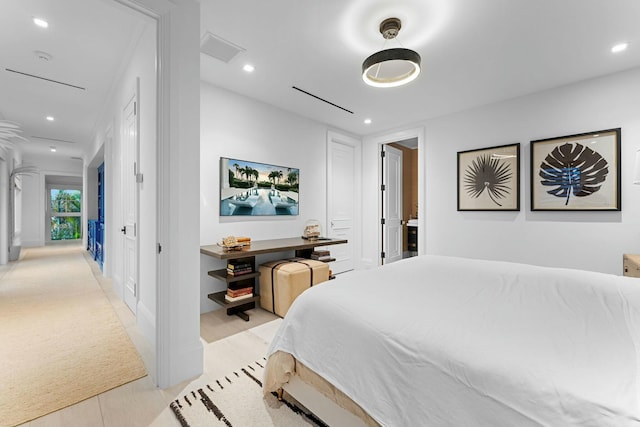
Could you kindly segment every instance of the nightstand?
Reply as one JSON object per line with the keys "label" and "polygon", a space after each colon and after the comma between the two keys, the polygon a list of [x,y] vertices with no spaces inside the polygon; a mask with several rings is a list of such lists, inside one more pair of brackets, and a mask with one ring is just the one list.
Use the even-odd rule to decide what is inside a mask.
{"label": "nightstand", "polygon": [[640,255],[630,254],[623,254],[623,275],[626,276],[640,278]]}

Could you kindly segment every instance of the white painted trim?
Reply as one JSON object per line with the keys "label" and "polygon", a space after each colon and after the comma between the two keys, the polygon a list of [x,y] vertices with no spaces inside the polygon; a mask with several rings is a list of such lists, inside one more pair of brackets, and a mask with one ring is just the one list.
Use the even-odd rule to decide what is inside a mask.
{"label": "white painted trim", "polygon": [[[183,57],[192,50],[199,65],[199,17],[196,26],[188,29],[181,26],[194,14],[199,16],[199,3],[188,0],[182,0],[180,10],[174,10],[158,18],[158,161],[157,204],[158,208],[157,229],[158,242],[163,248],[157,259],[157,279],[156,346],[158,385],[165,388],[203,373],[203,347],[199,337],[199,304],[200,292],[199,271],[199,211],[182,207],[198,203],[199,169],[188,166],[188,160],[199,156],[199,68],[192,70],[186,68]],[[186,38],[191,35],[195,37],[193,45],[185,46]],[[189,224],[198,224],[194,234],[189,231]],[[194,116],[184,111],[191,107],[196,109]],[[196,191],[194,200],[189,199],[192,191]],[[190,104],[192,95],[196,106]]]}
{"label": "white painted trim", "polygon": [[[332,130],[327,130],[327,146],[326,150],[327,154],[327,201],[331,196],[330,192],[333,177],[330,172],[331,153],[331,145],[333,142],[354,147],[355,165],[353,173],[355,186],[354,190],[353,199],[357,202],[355,203],[354,222],[352,228],[354,236],[353,246],[354,266],[355,270],[361,269],[363,264],[362,259],[362,235],[363,231],[362,224],[358,219],[362,217],[362,141],[354,137],[348,136]],[[327,222],[331,220],[329,203],[327,203],[327,210],[326,214]],[[330,230],[329,224],[325,224],[323,230]]]}
{"label": "white painted trim", "polygon": [[[143,337],[155,336],[156,328],[156,319],[152,311],[141,301],[139,301],[136,307],[136,325]],[[156,379],[157,369],[156,365],[157,361],[155,355],[156,341],[151,342],[143,341],[147,348],[138,348],[138,350],[143,359],[148,372],[154,383],[157,384],[157,377]],[[152,350],[150,355],[148,350]]]}
{"label": "white painted trim", "polygon": [[156,346],[156,372],[157,384],[161,387],[169,385],[171,376],[169,339],[170,323],[169,319],[160,314],[170,312],[169,288],[169,259],[166,255],[171,244],[167,227],[170,219],[163,213],[168,201],[164,193],[169,184],[169,174],[167,173],[170,169],[168,156],[164,154],[168,149],[170,134],[169,124],[170,116],[170,105],[169,96],[170,88],[169,67],[170,37],[168,29],[169,25],[167,17],[159,17],[157,26],[158,62],[157,87],[157,137],[158,141],[157,160],[157,204],[158,208],[157,227],[157,233],[158,245],[163,246],[163,251],[158,254],[157,277]]}
{"label": "white painted trim", "polygon": [[117,240],[114,235],[115,231],[114,222],[114,192],[109,189],[113,188],[114,179],[113,154],[114,134],[113,129],[114,125],[111,121],[107,126],[105,131],[103,144],[104,148],[103,152],[104,172],[104,200],[103,200],[105,212],[105,232],[103,238],[103,246],[104,250],[103,257],[103,275],[106,277],[114,277],[119,276],[114,270],[114,257],[116,253],[113,246]]}
{"label": "white painted trim", "polygon": [[9,205],[9,178],[10,174],[9,169],[9,155],[6,160],[4,157],[0,156],[0,265],[4,265],[8,263],[9,255],[8,249],[9,243],[9,213],[8,209]]}
{"label": "white painted trim", "polygon": [[[153,336],[155,333],[156,318],[152,311],[141,301],[139,301],[136,308],[137,310],[137,325],[144,337],[145,336]],[[155,348],[155,341],[150,343],[151,348]]]}
{"label": "white painted trim", "polygon": [[[157,241],[164,248],[156,258],[157,284],[156,300],[155,335],[156,382],[159,387],[165,388],[201,374],[203,370],[203,347],[199,337],[199,255],[199,233],[182,233],[181,221],[187,224],[199,224],[199,220],[189,217],[188,211],[197,217],[196,211],[181,208],[179,183],[189,186],[197,191],[199,179],[191,181],[188,173],[184,174],[185,154],[180,151],[185,150],[187,157],[191,155],[195,144],[199,147],[199,128],[194,130],[192,124],[199,125],[199,97],[194,97],[188,90],[190,83],[199,86],[199,69],[191,64],[185,64],[181,55],[188,55],[192,48],[199,59],[199,3],[193,0],[114,0],[157,20],[157,125]],[[185,117],[184,107],[195,109],[195,117]],[[193,33],[196,39],[193,44],[184,42]],[[183,323],[189,324],[186,329],[178,330]],[[190,242],[195,241],[192,249]]]}
{"label": "white painted trim", "polygon": [[[54,242],[51,238],[51,223],[50,219],[53,214],[51,211],[51,202],[50,204],[51,190],[55,187],[64,187],[64,189],[69,189],[80,190],[82,199],[81,209],[85,208],[84,200],[87,198],[84,195],[84,176],[80,176],[73,174],[68,174],[48,173],[46,172],[42,174],[43,180],[44,192],[43,196],[44,196],[43,204],[44,208],[44,214],[41,220],[44,230],[43,241],[47,244]],[[80,178],[83,182],[79,185],[69,185],[65,184],[61,185],[57,184],[46,184],[46,178],[50,175],[61,175]],[[81,231],[83,236],[87,233],[86,222],[86,212],[83,210],[80,215],[81,223],[84,228]],[[68,215],[72,217],[77,215]]]}
{"label": "white painted trim", "polygon": [[44,246],[44,241],[40,240],[23,240],[21,245],[23,248],[32,247],[39,247]]}
{"label": "white painted trim", "polygon": [[[418,255],[425,254],[426,243],[425,196],[426,192],[425,171],[425,132],[423,127],[416,128],[411,128],[365,138],[365,144],[376,144],[377,154],[381,151],[382,145],[390,143],[414,138],[418,139],[418,199]],[[378,247],[377,255],[375,259],[374,265],[380,265],[380,259],[379,255],[382,250],[381,239],[381,227],[376,227],[376,240]],[[377,190],[378,204],[377,212],[369,214],[375,216],[375,222],[379,224],[379,214],[382,208],[382,201],[381,192]],[[378,154],[376,157],[378,161],[377,170],[377,185],[382,182],[382,173],[379,162],[380,158]]]}

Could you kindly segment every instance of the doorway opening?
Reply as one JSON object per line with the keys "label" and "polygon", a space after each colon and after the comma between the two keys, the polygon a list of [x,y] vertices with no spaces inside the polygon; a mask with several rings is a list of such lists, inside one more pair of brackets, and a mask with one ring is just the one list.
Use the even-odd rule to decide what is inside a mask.
{"label": "doorway opening", "polygon": [[406,258],[418,255],[418,245],[419,189],[418,168],[419,159],[418,136],[406,139],[382,144],[380,165],[382,181],[380,188],[382,205],[381,218],[381,264],[393,262]]}

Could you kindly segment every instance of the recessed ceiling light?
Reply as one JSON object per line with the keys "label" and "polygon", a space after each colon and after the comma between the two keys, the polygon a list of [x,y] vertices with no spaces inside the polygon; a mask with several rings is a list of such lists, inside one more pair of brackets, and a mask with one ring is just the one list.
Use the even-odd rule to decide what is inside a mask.
{"label": "recessed ceiling light", "polygon": [[627,49],[628,45],[628,43],[621,43],[612,47],[611,50],[612,53],[616,53],[621,52]]}
{"label": "recessed ceiling light", "polygon": [[57,151],[55,146],[50,146],[50,150],[51,152],[55,152]]}
{"label": "recessed ceiling light", "polygon": [[53,116],[46,116],[46,120],[49,121],[53,121],[55,120]]}
{"label": "recessed ceiling light", "polygon": [[372,122],[372,120],[368,118],[364,120],[364,123],[367,124],[371,124]]}
{"label": "recessed ceiling light", "polygon": [[34,17],[33,20],[34,24],[40,27],[44,28],[48,28],[49,25],[48,22],[40,18]]}
{"label": "recessed ceiling light", "polygon": [[250,73],[251,71],[252,73],[255,69],[255,67],[254,66],[250,64],[247,64],[243,66],[243,70]]}

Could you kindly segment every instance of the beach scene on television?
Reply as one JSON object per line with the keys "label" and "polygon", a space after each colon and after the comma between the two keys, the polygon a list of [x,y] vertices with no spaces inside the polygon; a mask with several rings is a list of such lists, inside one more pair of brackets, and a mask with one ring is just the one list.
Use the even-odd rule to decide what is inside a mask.
{"label": "beach scene on television", "polygon": [[222,157],[220,161],[221,176],[220,181],[220,216],[255,216],[298,215],[299,187],[299,169]]}

